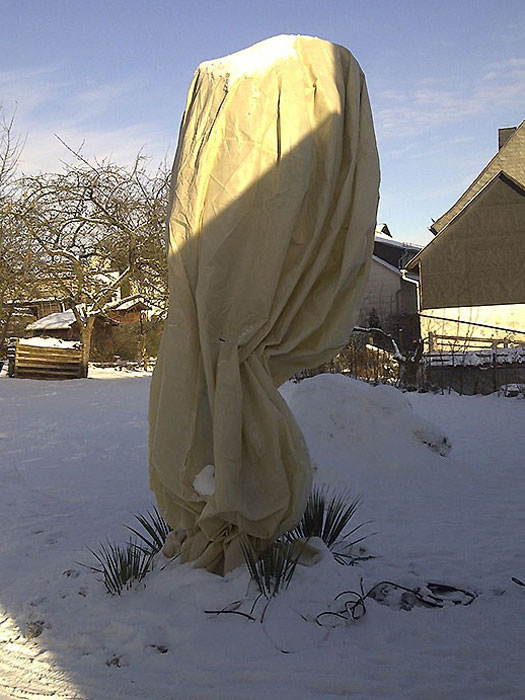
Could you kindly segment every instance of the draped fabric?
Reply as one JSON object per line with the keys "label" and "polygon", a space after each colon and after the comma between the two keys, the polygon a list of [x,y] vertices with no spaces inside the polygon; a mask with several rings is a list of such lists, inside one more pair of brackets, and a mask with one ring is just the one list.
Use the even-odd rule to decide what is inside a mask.
{"label": "draped fabric", "polygon": [[379,171],[376,143],[364,76],[354,57],[344,48],[313,37],[279,36],[230,57],[199,65],[189,92],[173,168],[168,221],[169,312],[150,392],[150,482],[163,515],[174,528],[186,530],[181,558],[220,574],[240,563],[240,534],[267,542],[296,524],[303,513],[311,482],[311,467],[307,447],[296,421],[276,388],[295,372],[318,365],[334,356],[348,339],[367,278],[372,249],[378,199]]}

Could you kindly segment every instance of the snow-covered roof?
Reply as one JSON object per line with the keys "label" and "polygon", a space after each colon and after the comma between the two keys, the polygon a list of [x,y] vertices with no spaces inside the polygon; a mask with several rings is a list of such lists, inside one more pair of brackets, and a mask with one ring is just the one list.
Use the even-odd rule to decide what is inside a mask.
{"label": "snow-covered roof", "polygon": [[389,229],[387,224],[385,223],[378,223],[375,228],[375,234],[376,236],[385,237],[389,239],[393,238],[392,237]]}
{"label": "snow-covered roof", "polygon": [[56,312],[43,317],[29,324],[26,328],[26,330],[37,331],[66,329],[70,328],[75,322],[75,317],[72,309],[69,309],[63,312]]}
{"label": "snow-covered roof", "polygon": [[401,274],[401,270],[398,268],[392,265],[381,258],[375,255],[372,255],[372,260],[380,264],[391,271],[392,272],[399,276],[403,276]]}
{"label": "snow-covered roof", "polygon": [[405,271],[398,268],[392,265],[381,258],[377,256],[373,255],[372,257],[373,261],[377,262],[395,274],[408,282],[418,285],[418,279],[417,275],[406,273]]}
{"label": "snow-covered roof", "polygon": [[374,240],[377,242],[388,245],[392,247],[419,251],[422,247],[421,245],[410,242],[401,241],[394,239],[386,223],[378,223],[375,228],[375,233]]}
{"label": "snow-covered roof", "polygon": [[142,294],[134,294],[119,300],[114,301],[107,304],[104,308],[104,310],[125,310],[129,309],[138,304],[142,304],[144,306],[148,306]]}
{"label": "snow-covered roof", "polygon": [[[76,321],[72,308],[65,311],[52,313],[37,320],[26,326],[26,330],[31,331],[60,330],[70,328]],[[125,298],[108,303],[103,309],[92,312],[88,307],[88,316],[92,313],[101,314],[105,311],[110,310],[127,310],[139,304],[146,306],[146,302],[141,294],[136,294]],[[85,311],[85,306],[79,306],[78,308],[83,315]]]}
{"label": "snow-covered roof", "polygon": [[[26,305],[34,303],[49,302],[61,302],[55,295],[51,297],[42,297],[22,299],[17,299],[13,302],[22,305]],[[14,303],[10,301],[9,303]]]}
{"label": "snow-covered roof", "polygon": [[80,347],[80,343],[77,341],[69,341],[56,338],[37,336],[32,338],[22,339],[19,340],[19,344],[43,347],[63,348],[61,349],[71,348],[76,349]]}
{"label": "snow-covered roof", "polygon": [[390,245],[388,246],[399,248],[414,250],[415,252],[420,250],[422,247],[421,245],[413,243],[400,241],[394,239],[384,234],[376,234],[374,240],[383,244]]}
{"label": "snow-covered roof", "polygon": [[121,274],[117,271],[109,271],[97,273],[93,276],[98,280],[110,284],[114,283],[118,279]]}

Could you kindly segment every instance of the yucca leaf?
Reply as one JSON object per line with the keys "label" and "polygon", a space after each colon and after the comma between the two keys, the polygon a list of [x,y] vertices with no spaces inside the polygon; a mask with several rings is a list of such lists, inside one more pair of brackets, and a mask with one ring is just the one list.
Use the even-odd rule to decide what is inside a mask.
{"label": "yucca leaf", "polygon": [[143,531],[138,530],[130,526],[125,526],[145,544],[145,549],[139,545],[145,552],[158,553],[163,547],[167,536],[172,529],[171,527],[163,518],[156,507],[154,506],[152,510],[148,510],[146,515],[138,514],[134,516],[142,527]]}
{"label": "yucca leaf", "polygon": [[121,595],[122,590],[129,588],[136,582],[141,582],[152,567],[153,553],[145,551],[133,541],[129,541],[124,547],[110,542],[100,544],[98,550],[88,549],[98,563],[99,567],[88,565],[88,568],[102,575],[102,580],[108,593],[112,595]]}
{"label": "yucca leaf", "polygon": [[296,568],[300,553],[300,549],[292,544],[287,544],[283,542],[275,542],[268,545],[258,552],[248,540],[244,539],[241,542],[241,547],[247,568],[251,578],[261,595],[268,599],[277,595],[282,590],[288,588]]}
{"label": "yucca leaf", "polygon": [[360,498],[353,498],[348,491],[337,492],[326,486],[314,486],[308,499],[304,514],[296,527],[283,535],[282,540],[286,542],[314,537],[320,538],[333,553],[338,561],[345,558],[352,559],[348,552],[351,546],[363,540],[366,536],[355,539],[350,537],[365,524],[361,523],[350,529],[350,523],[360,503]]}

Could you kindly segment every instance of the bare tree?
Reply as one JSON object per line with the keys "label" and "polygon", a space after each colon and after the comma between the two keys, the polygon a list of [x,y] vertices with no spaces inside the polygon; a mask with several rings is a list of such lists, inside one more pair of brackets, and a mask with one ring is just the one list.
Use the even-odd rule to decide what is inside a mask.
{"label": "bare tree", "polygon": [[410,349],[401,352],[397,343],[393,336],[380,328],[374,327],[354,327],[354,332],[362,332],[373,336],[377,339],[379,337],[392,353],[393,357],[399,364],[399,385],[405,389],[414,390],[420,387],[421,381],[422,366],[421,362],[424,350],[424,344],[422,338],[415,341]]}
{"label": "bare tree", "polygon": [[29,241],[13,211],[13,200],[16,195],[16,178],[17,168],[23,145],[23,140],[15,131],[14,125],[15,113],[8,118],[0,105],[0,355],[3,351],[13,317],[16,310],[16,300],[31,283],[34,278],[34,261]]}
{"label": "bare tree", "polygon": [[166,303],[167,293],[164,247],[164,224],[168,180],[166,168],[160,168],[153,176],[148,172],[146,159],[139,154],[132,168],[121,167],[109,161],[90,163],[79,153],[71,151],[75,156],[74,165],[65,165],[61,173],[43,174],[23,179],[16,213],[35,245],[42,273],[50,278],[68,300],[79,328],[82,343],[84,371],[86,375],[92,336],[96,315],[103,310],[118,289],[140,291],[161,306]]}
{"label": "bare tree", "polygon": [[15,131],[14,125],[15,113],[7,117],[4,110],[0,104],[0,203],[3,204],[8,198],[11,193],[20,156],[24,145],[23,140]]}

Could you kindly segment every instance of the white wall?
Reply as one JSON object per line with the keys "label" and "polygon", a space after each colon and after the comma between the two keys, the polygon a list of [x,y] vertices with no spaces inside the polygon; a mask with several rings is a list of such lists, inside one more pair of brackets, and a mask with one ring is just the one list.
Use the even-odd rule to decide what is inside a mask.
{"label": "white wall", "polygon": [[382,321],[392,314],[397,312],[396,294],[400,287],[400,276],[380,263],[373,259],[371,265],[370,274],[366,289],[361,304],[360,312],[358,318],[360,323],[368,323],[368,317],[374,308]]}

